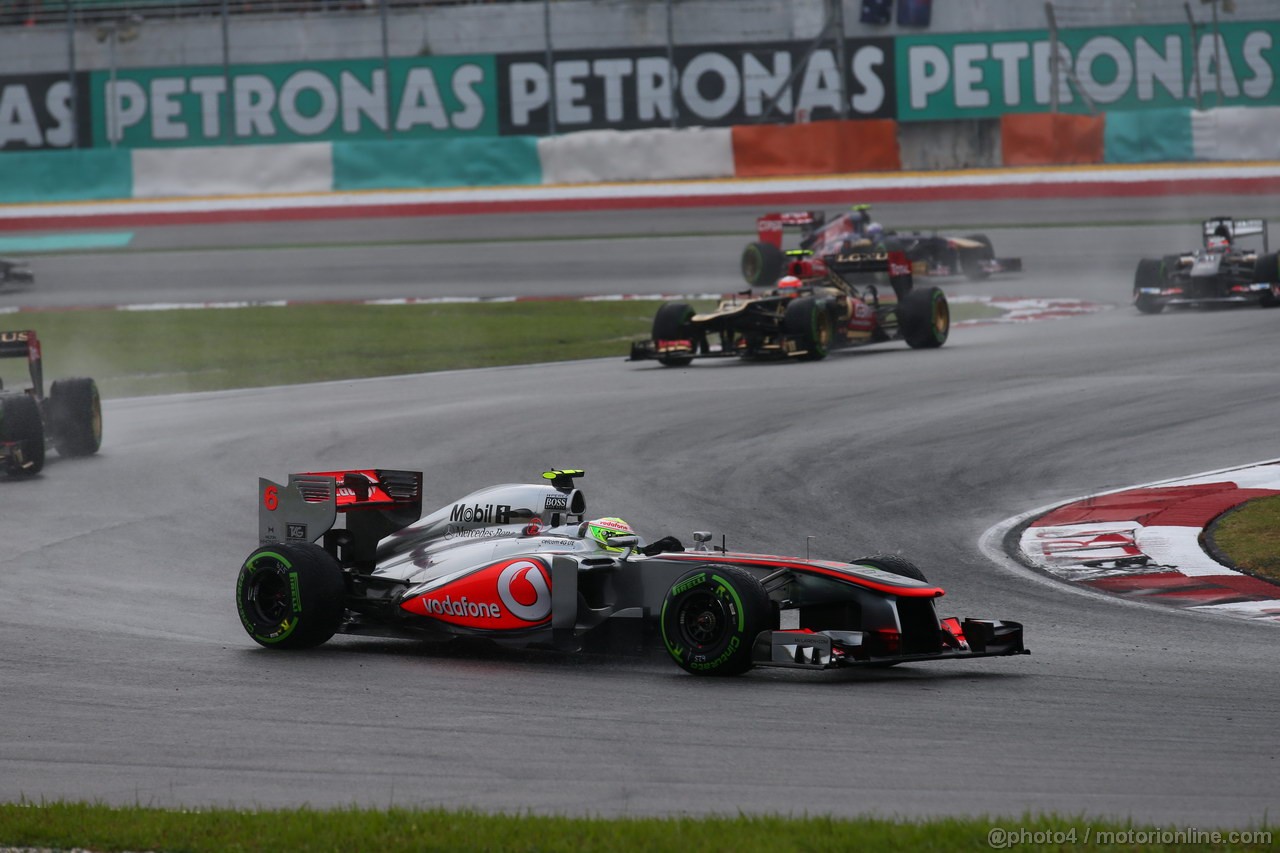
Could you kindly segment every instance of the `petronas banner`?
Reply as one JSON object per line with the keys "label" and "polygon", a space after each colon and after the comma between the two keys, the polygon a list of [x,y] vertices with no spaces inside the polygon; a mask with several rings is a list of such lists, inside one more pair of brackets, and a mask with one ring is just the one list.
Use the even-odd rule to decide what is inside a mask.
{"label": "petronas banner", "polygon": [[93,73],[91,83],[93,146],[152,147],[272,143],[328,140],[481,136],[497,136],[496,94],[493,56],[451,56],[382,60],[357,60],[222,67],[137,69]]}

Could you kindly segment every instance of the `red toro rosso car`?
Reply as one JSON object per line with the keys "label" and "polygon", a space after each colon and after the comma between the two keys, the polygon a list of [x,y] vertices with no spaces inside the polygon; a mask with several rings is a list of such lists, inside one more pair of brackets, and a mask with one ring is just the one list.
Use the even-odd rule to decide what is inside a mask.
{"label": "red toro rosso car", "polygon": [[[686,366],[695,359],[724,357],[822,359],[832,350],[903,339],[910,347],[929,349],[943,346],[950,333],[950,309],[944,292],[936,287],[914,289],[911,268],[902,252],[811,257],[801,249],[790,259],[788,273],[775,288],[760,295],[745,294],[722,301],[712,312],[696,313],[690,305],[676,301],[662,305],[655,316],[650,340],[633,342],[629,360],[655,359],[665,366]],[[888,292],[881,294],[881,278],[887,278]]]}
{"label": "red toro rosso car", "polygon": [[40,472],[44,466],[47,447],[54,447],[62,456],[83,456],[95,453],[100,449],[102,434],[101,402],[96,384],[91,378],[70,378],[53,382],[46,398],[41,345],[35,330],[0,331],[0,359],[21,358],[27,362],[30,386],[21,391],[6,391],[0,380],[0,469],[11,476],[31,476]]}
{"label": "red toro rosso car", "polygon": [[757,240],[748,244],[742,253],[741,268],[744,279],[752,287],[770,287],[784,274],[787,262],[784,232],[797,229],[800,237],[798,247],[818,258],[861,251],[899,251],[906,255],[914,274],[921,276],[949,276],[962,274],[972,280],[982,280],[995,273],[1021,271],[1021,258],[996,258],[990,239],[981,233],[963,237],[889,231],[870,219],[870,205],[863,204],[830,218],[822,211],[775,212],[762,215],[757,220]]}
{"label": "red toro rosso car", "polygon": [[298,649],[320,645],[337,633],[436,640],[483,638],[503,645],[567,650],[633,650],[659,643],[677,666],[699,675],[738,675],[757,665],[815,670],[1024,654],[1023,630],[1017,622],[937,616],[934,602],[945,593],[909,562],[897,556],[860,558],[849,562],[741,553],[713,547],[711,533],[695,532],[690,550],[670,536],[648,545],[622,518],[589,518],[584,495],[575,483],[582,470],[551,470],[538,483],[497,485],[470,493],[421,518],[422,473],[385,468],[290,475],[285,484],[259,480],[259,544],[241,566],[235,590],[239,616],[250,638],[269,649]]}

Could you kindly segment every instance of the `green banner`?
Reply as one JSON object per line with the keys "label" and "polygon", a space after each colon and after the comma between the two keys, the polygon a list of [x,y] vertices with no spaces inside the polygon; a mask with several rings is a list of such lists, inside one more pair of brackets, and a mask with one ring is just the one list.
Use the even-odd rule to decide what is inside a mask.
{"label": "green banner", "polygon": [[[1086,94],[1100,111],[1159,109],[1173,107],[1259,106],[1280,104],[1280,93],[1275,70],[1280,64],[1280,23],[1276,22],[1222,23],[1215,32],[1213,26],[1197,25],[1194,44],[1188,24],[1059,30],[1058,110],[1073,113],[1090,113]],[[1015,31],[1011,32],[898,36],[895,51],[899,121],[996,117],[1008,113],[1049,111],[1053,101],[1052,49],[1048,31]]]}
{"label": "green banner", "polygon": [[337,191],[402,188],[517,185],[540,185],[542,177],[536,137],[516,137],[465,138],[415,141],[337,142],[333,144],[333,189]]}
{"label": "green banner", "polygon": [[285,64],[133,69],[93,72],[90,83],[94,146],[152,147],[161,147],[399,138],[422,138],[496,135],[498,124],[494,58],[490,55],[398,58],[385,64],[380,60],[341,60]]}

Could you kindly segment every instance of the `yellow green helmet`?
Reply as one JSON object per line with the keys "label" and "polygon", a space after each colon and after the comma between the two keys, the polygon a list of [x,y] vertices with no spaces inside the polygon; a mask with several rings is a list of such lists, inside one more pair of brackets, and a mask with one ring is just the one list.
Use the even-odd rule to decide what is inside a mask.
{"label": "yellow green helmet", "polygon": [[601,543],[605,549],[613,551],[623,551],[622,547],[613,547],[609,545],[611,539],[618,536],[631,536],[636,534],[633,528],[623,519],[615,517],[606,517],[591,520],[586,523],[586,538],[594,539]]}

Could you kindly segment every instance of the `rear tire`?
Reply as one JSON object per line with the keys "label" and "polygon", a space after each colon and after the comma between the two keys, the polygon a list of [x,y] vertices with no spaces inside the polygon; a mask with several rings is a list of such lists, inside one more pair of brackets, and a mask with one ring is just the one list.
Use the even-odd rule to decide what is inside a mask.
{"label": "rear tire", "polygon": [[756,241],[748,244],[744,250],[741,260],[741,268],[744,279],[751,287],[772,287],[782,275],[785,264],[785,256],[780,248],[770,243]]}
{"label": "rear tire", "polygon": [[1261,307],[1277,307],[1280,303],[1277,298],[1276,291],[1277,284],[1280,283],[1280,255],[1274,254],[1261,255],[1256,259],[1253,278],[1255,283],[1267,283],[1272,285],[1272,290],[1263,296],[1260,300]]}
{"label": "rear tire", "polygon": [[898,307],[898,318],[903,338],[911,348],[937,348],[942,346],[949,337],[950,321],[949,305],[945,295],[939,287],[909,291]]}
{"label": "rear tire", "polygon": [[905,558],[897,555],[880,554],[869,557],[857,558],[849,562],[858,565],[868,566],[922,582],[928,582],[922,571],[913,563]]}
{"label": "rear tire", "polygon": [[1140,293],[1142,288],[1156,288],[1163,289],[1165,284],[1163,262],[1158,259],[1141,259],[1135,272],[1134,285],[1134,304],[1139,311],[1146,314],[1157,314],[1162,312],[1165,306],[1164,302],[1154,295]]}
{"label": "rear tire", "polygon": [[685,573],[671,587],[664,598],[659,621],[664,646],[677,665],[689,672],[698,675],[732,676],[744,673],[752,666],[752,646],[757,635],[769,627],[772,609],[767,592],[755,576],[738,567],[721,565],[705,565]]}
{"label": "rear tire", "polygon": [[313,543],[268,543],[252,552],[241,567],[236,586],[237,605],[241,622],[250,637],[265,648],[299,649],[317,646],[331,638],[340,626],[344,611],[345,586],[341,570],[336,560],[322,548]]}
{"label": "rear tire", "polygon": [[42,470],[45,460],[45,443],[44,428],[39,406],[34,398],[22,393],[0,394],[0,441],[17,444],[13,453],[3,460],[5,472],[14,476],[33,476]]}
{"label": "rear tire", "polygon": [[90,378],[72,378],[52,382],[48,404],[50,424],[54,445],[60,455],[70,457],[92,455],[100,449],[102,436],[102,423],[100,394],[94,380]]}
{"label": "rear tire", "polygon": [[795,338],[805,353],[800,357],[805,360],[820,360],[826,357],[830,349],[834,334],[828,303],[809,296],[794,298],[786,307],[783,319],[783,330],[786,335]]}
{"label": "rear tire", "polygon": [[[653,341],[693,339],[694,331],[690,321],[694,314],[692,307],[685,303],[672,302],[661,305],[655,316],[652,329]],[[662,365],[675,367],[686,366],[692,362],[692,356],[660,356],[658,360]]]}

